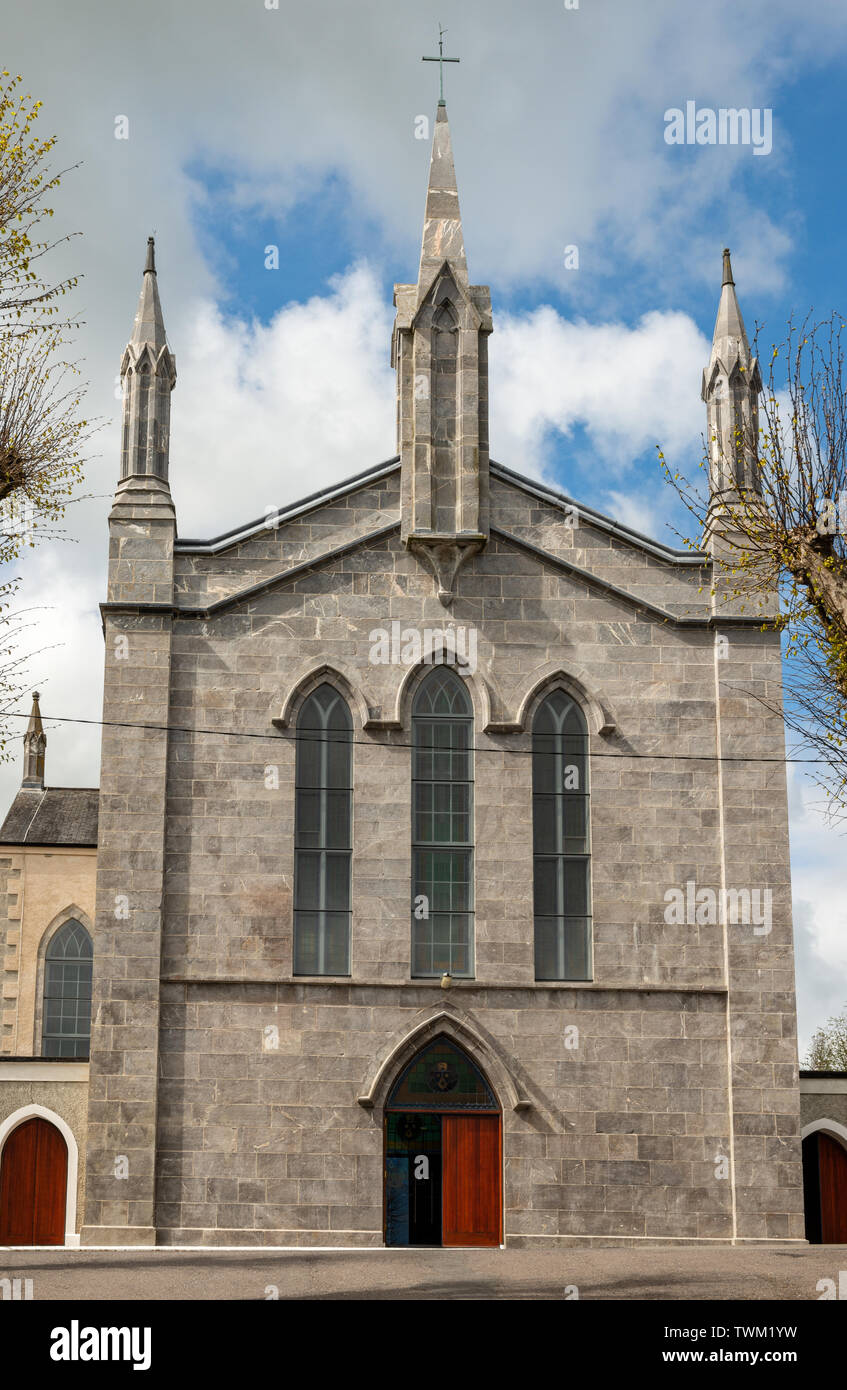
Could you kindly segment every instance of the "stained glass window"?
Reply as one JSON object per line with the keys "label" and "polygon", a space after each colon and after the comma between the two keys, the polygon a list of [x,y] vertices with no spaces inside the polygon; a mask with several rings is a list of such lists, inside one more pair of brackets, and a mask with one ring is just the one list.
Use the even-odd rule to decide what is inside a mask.
{"label": "stained glass window", "polygon": [[591,978],[591,912],[588,767],[588,732],[581,708],[561,690],[553,692],[540,706],[533,724],[533,795],[535,970],[537,980],[581,980]]}
{"label": "stained glass window", "polygon": [[81,923],[71,918],[55,934],[48,945],[45,962],[43,1005],[42,1056],[88,1059],[90,1042],[93,948],[91,938]]}
{"label": "stained glass window", "polygon": [[412,976],[474,976],[472,927],[473,921],[472,733],[473,725],[472,707],[464,683],[449,667],[438,667],[420,685],[413,707],[413,859]]}
{"label": "stained glass window", "polygon": [[417,1054],[401,1074],[393,1087],[385,1108],[395,1110],[437,1110],[454,1108],[497,1110],[498,1106],[493,1094],[482,1074],[467,1054],[449,1039],[436,1039]]}
{"label": "stained glass window", "polygon": [[352,763],[352,723],[345,699],[329,684],[321,684],[304,703],[297,721],[295,791],[294,971],[298,975],[350,975]]}

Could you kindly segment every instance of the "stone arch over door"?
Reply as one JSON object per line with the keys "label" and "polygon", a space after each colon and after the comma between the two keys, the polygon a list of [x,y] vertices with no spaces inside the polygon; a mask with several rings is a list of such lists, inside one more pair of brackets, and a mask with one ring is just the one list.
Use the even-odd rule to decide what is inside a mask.
{"label": "stone arch over door", "polygon": [[847,1128],[839,1122],[829,1118],[822,1118],[809,1123],[801,1130],[803,1167],[804,1208],[807,1240],[814,1244],[847,1244]]}
{"label": "stone arch over door", "polygon": [[[4,1160],[13,1155],[8,1144],[22,1131],[22,1127],[33,1121],[39,1121],[50,1128],[65,1147],[64,1191],[64,1214],[62,1239],[52,1242],[74,1247],[78,1246],[79,1238],[76,1232],[77,1187],[79,1158],[76,1138],[65,1120],[55,1112],[37,1103],[19,1109],[0,1123],[0,1199],[9,1200],[8,1189],[4,1187]],[[21,1244],[40,1243],[22,1240]]]}
{"label": "stone arch over door", "polygon": [[443,1009],[437,1009],[395,1037],[381,1058],[377,1058],[357,1101],[364,1109],[382,1109],[396,1077],[411,1059],[430,1041],[441,1034],[454,1041],[466,1052],[488,1080],[502,1111],[524,1111],[531,1106],[518,1083],[489,1040],[471,1022]]}

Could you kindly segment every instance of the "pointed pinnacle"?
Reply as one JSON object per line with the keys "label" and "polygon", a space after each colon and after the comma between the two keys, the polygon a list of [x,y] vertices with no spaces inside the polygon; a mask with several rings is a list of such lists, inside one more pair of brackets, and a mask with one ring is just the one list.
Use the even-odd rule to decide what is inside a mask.
{"label": "pointed pinnacle", "polygon": [[730,256],[730,248],[724,248],[723,255],[723,274],[722,285],[730,284],[734,286]]}
{"label": "pointed pinnacle", "polygon": [[40,693],[36,690],[33,694],[33,703],[30,718],[27,729],[27,734],[39,734],[43,733],[43,727],[39,703]]}
{"label": "pointed pinnacle", "polygon": [[434,130],[427,193],[419,277],[418,284],[421,297],[427,292],[435,275],[445,260],[450,262],[458,279],[467,285],[468,277],[456,176],[446,104],[439,103]]}
{"label": "pointed pinnacle", "polygon": [[750,348],[733,277],[729,249],[723,250],[723,271],[719,302],[713,335],[709,364],[705,376],[711,381],[716,362],[720,362],[725,371],[731,372],[736,361],[745,372],[752,366],[754,359]]}
{"label": "pointed pinnacle", "polygon": [[166,335],[157,284],[155,260],[154,238],[149,236],[147,244],[147,253],[138,305],[130,342],[138,348],[148,342],[157,353],[166,344]]}

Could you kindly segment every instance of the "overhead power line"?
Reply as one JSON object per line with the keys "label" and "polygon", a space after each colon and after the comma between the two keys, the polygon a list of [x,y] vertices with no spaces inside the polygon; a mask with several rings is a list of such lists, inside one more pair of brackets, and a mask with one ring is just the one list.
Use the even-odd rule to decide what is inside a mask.
{"label": "overhead power line", "polygon": [[[278,730],[272,733],[125,721],[101,720],[45,714],[42,710],[42,721],[49,722],[191,735],[244,739],[259,739],[267,742],[279,739],[295,741],[297,730]],[[767,764],[804,764],[831,767],[839,761],[847,763],[847,749],[839,760],[789,756],[775,757],[682,753],[614,752],[590,750],[591,761],[602,758],[625,761],[638,760],[658,761],[737,762]],[[402,741],[377,742],[373,740],[352,738],[346,741],[355,746],[447,752],[451,750],[436,744],[418,744]],[[471,743],[466,751],[473,753],[532,757],[532,748],[486,747]],[[11,718],[29,719],[29,713],[16,711],[0,712]],[[579,735],[568,735],[573,739]]]}

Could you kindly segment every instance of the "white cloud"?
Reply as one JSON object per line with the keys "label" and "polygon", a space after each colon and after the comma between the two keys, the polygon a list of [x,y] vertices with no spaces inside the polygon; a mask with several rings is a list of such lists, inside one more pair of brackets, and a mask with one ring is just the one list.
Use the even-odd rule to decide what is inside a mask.
{"label": "white cloud", "polygon": [[217,533],[263,513],[264,509],[304,496],[388,458],[395,452],[394,383],[389,363],[392,310],[384,301],[374,272],[363,264],[333,279],[328,294],[283,307],[267,325],[224,319],[212,301],[199,302],[188,326],[187,340],[178,355],[179,379],[172,398],[171,479],[181,534],[194,536]]}
{"label": "white cloud", "polygon": [[492,456],[517,469],[541,470],[548,466],[554,432],[567,437],[578,425],[584,428],[592,447],[614,475],[626,470],[640,453],[659,442],[671,458],[698,449],[705,421],[699,395],[700,376],[709,356],[709,344],[687,314],[648,312],[633,329],[621,323],[594,324],[567,321],[548,305],[527,315],[507,316],[497,322],[491,349],[492,403]]}
{"label": "white cloud", "polygon": [[604,509],[612,518],[642,534],[676,548],[682,548],[680,537],[668,535],[666,527],[671,521],[672,507],[666,486],[662,484],[659,488],[645,489],[638,495],[614,489],[608,491],[606,495],[607,500]]}
{"label": "white cloud", "polygon": [[[26,666],[28,680],[41,694],[41,705],[47,737],[46,780],[52,786],[97,785],[100,747],[103,676],[103,644],[98,606],[104,593],[96,575],[83,569],[84,559],[77,547],[58,542],[41,548],[24,567],[25,581],[20,605],[13,605],[13,611],[23,609],[21,621],[32,625],[21,631],[21,652],[31,654]],[[23,776],[20,737],[25,729],[32,698],[28,696],[21,701],[18,709],[24,717],[10,720],[12,758],[0,766],[0,807],[4,816]],[[63,722],[50,716],[92,721],[88,723]]]}
{"label": "white cloud", "polygon": [[798,764],[789,766],[789,799],[791,818],[792,879],[798,983],[798,1006],[801,1058],[813,1032],[831,1015],[842,1012],[847,1005],[847,898],[844,891],[845,829],[826,821],[823,794]]}

